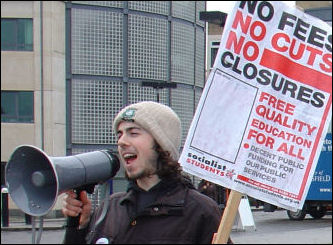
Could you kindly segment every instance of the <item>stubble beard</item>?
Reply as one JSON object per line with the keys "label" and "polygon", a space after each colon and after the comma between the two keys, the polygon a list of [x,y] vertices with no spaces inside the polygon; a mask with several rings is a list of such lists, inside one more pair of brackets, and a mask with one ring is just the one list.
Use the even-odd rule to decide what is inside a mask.
{"label": "stubble beard", "polygon": [[156,174],[157,168],[157,164],[158,154],[155,149],[156,148],[156,144],[155,142],[151,148],[152,149],[154,153],[147,161],[146,167],[140,171],[138,173],[129,175],[127,171],[125,171],[125,177],[129,180],[133,180],[135,181],[140,179],[147,178],[151,177],[151,176]]}
{"label": "stubble beard", "polygon": [[129,175],[127,171],[125,173],[125,177],[129,180],[135,180],[142,179],[148,177],[149,177],[155,174],[156,171],[148,170],[143,170],[138,173]]}
{"label": "stubble beard", "polygon": [[145,178],[147,178],[151,177],[151,176],[156,174],[156,165],[157,167],[156,159],[151,159],[148,161],[148,165],[149,167],[142,170],[135,174],[128,174],[127,170],[126,172],[125,170],[125,177],[129,180],[137,180]]}

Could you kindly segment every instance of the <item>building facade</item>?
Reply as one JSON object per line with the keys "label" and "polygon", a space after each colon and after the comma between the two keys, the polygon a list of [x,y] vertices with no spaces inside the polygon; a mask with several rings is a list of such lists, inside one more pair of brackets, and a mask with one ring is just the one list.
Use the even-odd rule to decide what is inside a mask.
{"label": "building facade", "polygon": [[[1,1],[1,145],[2,187],[4,183],[4,168],[10,156],[17,146],[24,144],[34,145],[50,156],[63,156],[103,149],[110,149],[116,152],[116,139],[112,129],[112,122],[117,112],[126,105],[146,100],[161,102],[172,107],[181,118],[183,129],[183,144],[205,82],[205,22],[199,20],[199,13],[206,10],[206,1]],[[113,181],[113,192],[126,190],[126,182],[122,168]],[[169,88],[170,84],[176,84],[177,88]],[[154,88],[157,83],[159,88]]]}
{"label": "building facade", "polygon": [[[183,128],[183,144],[205,82],[205,23],[199,20],[199,12],[205,10],[205,2],[191,1],[108,1],[104,2],[72,1],[66,8],[66,22],[72,24],[67,41],[71,56],[66,58],[67,69],[66,76],[67,87],[71,94],[67,110],[72,112],[67,124],[70,128],[71,135],[67,135],[67,150],[69,155],[98,149],[111,148],[116,152],[116,138],[112,131],[112,122],[117,112],[125,105],[147,100],[160,102],[170,106],[174,109],[181,119]],[[126,183],[123,177],[124,172],[120,171],[113,181],[114,191],[123,190]],[[143,86],[142,82],[165,85],[176,84],[178,88],[156,88]]]}

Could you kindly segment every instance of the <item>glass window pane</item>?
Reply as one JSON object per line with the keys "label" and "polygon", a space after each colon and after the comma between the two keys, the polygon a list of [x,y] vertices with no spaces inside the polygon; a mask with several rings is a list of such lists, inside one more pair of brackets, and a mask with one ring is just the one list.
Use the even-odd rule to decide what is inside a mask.
{"label": "glass window pane", "polygon": [[32,19],[16,19],[1,19],[1,50],[10,50],[14,51],[16,50],[29,51],[33,51],[33,30]]}
{"label": "glass window pane", "polygon": [[16,20],[6,19],[2,19],[1,22],[1,50],[13,50],[16,46]]}
{"label": "glass window pane", "polygon": [[218,51],[218,48],[211,48],[211,62],[210,67],[212,68],[214,64]]}
{"label": "glass window pane", "polygon": [[18,41],[18,50],[25,50],[29,51],[32,50],[32,20],[28,19],[19,19],[18,22],[18,37],[17,35]]}
{"label": "glass window pane", "polygon": [[16,116],[16,110],[15,93],[9,92],[2,92],[1,95],[1,121],[4,122],[9,122],[15,120]]}
{"label": "glass window pane", "polygon": [[19,121],[24,122],[33,122],[33,92],[19,92],[18,95],[18,101]]}
{"label": "glass window pane", "polygon": [[18,100],[19,102],[19,114],[24,116],[33,114],[32,113],[32,105],[33,103],[32,98],[33,100],[32,92],[19,92]]}
{"label": "glass window pane", "polygon": [[26,23],[25,40],[26,50],[31,51],[33,50],[33,27],[32,20],[30,19],[28,19]]}
{"label": "glass window pane", "polygon": [[34,121],[34,99],[33,92],[24,91],[1,91],[1,122],[13,122],[17,123],[18,122],[30,123]]}

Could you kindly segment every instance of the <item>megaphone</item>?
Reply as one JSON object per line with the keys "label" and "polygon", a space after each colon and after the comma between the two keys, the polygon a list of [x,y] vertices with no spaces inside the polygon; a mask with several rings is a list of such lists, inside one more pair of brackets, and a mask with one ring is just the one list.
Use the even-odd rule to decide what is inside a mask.
{"label": "megaphone", "polygon": [[24,212],[33,216],[42,216],[48,213],[55,204],[58,195],[65,191],[89,184],[99,184],[113,177],[118,171],[120,166],[118,158],[108,150],[104,150],[96,151],[63,157],[50,157],[39,148],[29,145],[21,145],[16,148],[12,154],[6,166],[5,173],[6,184],[10,195],[15,204]]}

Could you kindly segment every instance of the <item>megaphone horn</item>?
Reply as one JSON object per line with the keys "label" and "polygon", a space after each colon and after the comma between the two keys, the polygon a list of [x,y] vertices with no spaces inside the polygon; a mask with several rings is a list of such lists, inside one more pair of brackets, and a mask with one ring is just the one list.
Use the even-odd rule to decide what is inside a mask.
{"label": "megaphone horn", "polygon": [[41,216],[46,214],[51,210],[55,203],[58,195],[64,191],[91,184],[100,184],[116,175],[120,167],[119,159],[108,150],[95,151],[71,156],[61,157],[50,157],[39,148],[29,145],[22,145],[17,147],[11,156],[6,166],[5,173],[6,184],[10,195],[15,204],[24,212],[33,216]]}

